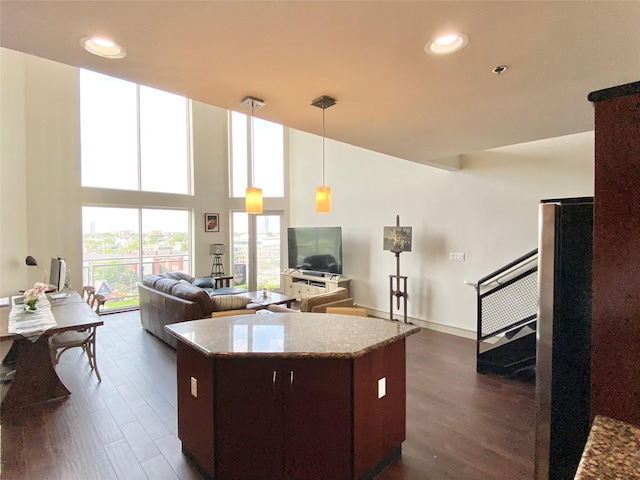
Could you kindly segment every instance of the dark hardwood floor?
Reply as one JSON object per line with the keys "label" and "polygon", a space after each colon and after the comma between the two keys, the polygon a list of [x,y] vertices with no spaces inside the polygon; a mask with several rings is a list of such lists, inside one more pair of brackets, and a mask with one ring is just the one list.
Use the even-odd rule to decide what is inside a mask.
{"label": "dark hardwood floor", "polygon": [[[60,377],[73,394],[67,399],[31,409],[28,415],[1,419],[1,471],[3,480],[25,480],[174,479],[193,480],[202,478],[182,454],[177,436],[175,351],[141,329],[137,311],[103,316],[104,325],[98,329],[97,354],[103,381],[99,384],[79,348],[64,353],[57,369]],[[475,346],[473,341],[429,330],[407,338],[407,435],[401,458],[377,476],[377,480],[459,479],[470,480],[495,479],[533,479],[534,415],[534,385],[475,373]]]}

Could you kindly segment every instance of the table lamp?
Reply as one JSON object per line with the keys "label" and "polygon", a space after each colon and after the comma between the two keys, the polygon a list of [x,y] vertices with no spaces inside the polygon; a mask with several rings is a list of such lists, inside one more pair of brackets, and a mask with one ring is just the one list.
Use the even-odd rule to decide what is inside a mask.
{"label": "table lamp", "polygon": [[213,255],[214,257],[211,274],[212,277],[219,277],[224,276],[224,271],[221,256],[225,254],[226,249],[224,244],[210,244],[210,255]]}
{"label": "table lamp", "polygon": [[47,284],[47,281],[48,273],[43,267],[39,266],[36,259],[32,256],[28,255],[25,260],[26,265],[29,266],[36,266],[42,270],[45,274],[45,276],[43,282],[45,284]]}

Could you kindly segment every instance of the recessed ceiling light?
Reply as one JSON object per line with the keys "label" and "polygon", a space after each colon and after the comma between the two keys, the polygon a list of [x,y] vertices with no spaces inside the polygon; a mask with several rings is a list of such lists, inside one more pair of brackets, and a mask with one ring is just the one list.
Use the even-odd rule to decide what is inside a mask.
{"label": "recessed ceiling light", "polygon": [[81,46],[90,53],[99,56],[106,58],[117,59],[125,57],[126,53],[125,49],[116,43],[108,39],[99,37],[83,37],[80,41]]}
{"label": "recessed ceiling light", "polygon": [[442,35],[427,43],[424,48],[425,52],[432,55],[447,55],[461,50],[468,42],[468,36],[462,33],[450,33],[445,35]]}

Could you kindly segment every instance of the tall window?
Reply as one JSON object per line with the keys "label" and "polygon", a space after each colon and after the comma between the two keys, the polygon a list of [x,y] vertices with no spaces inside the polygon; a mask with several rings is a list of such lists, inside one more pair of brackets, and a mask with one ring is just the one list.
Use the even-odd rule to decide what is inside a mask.
{"label": "tall window", "polygon": [[[190,194],[190,115],[188,99],[165,92],[89,71],[80,69],[81,186],[89,187],[175,194]],[[96,286],[98,292],[107,296],[106,308],[117,309],[136,306],[138,302],[137,284],[145,273],[190,272],[190,214],[188,210],[171,208],[171,199],[156,208],[145,208],[141,205],[126,207],[105,205],[83,207],[83,284]]]}
{"label": "tall window", "polygon": [[185,194],[190,194],[189,151],[189,104],[186,98],[104,75],[80,69],[81,154],[82,170],[82,186]]}
{"label": "tall window", "polygon": [[133,208],[87,207],[82,208],[83,226],[83,285],[95,286],[98,293],[104,294],[109,301],[104,306],[109,309],[121,309],[138,305],[138,296],[137,285],[143,275],[153,273],[158,274],[172,271],[189,273],[190,258],[189,231],[189,212],[185,210]]}
{"label": "tall window", "polygon": [[[284,129],[282,125],[255,118],[251,129],[251,117],[237,112],[230,112],[230,131],[231,197],[237,198],[244,197],[253,168],[253,185],[263,189],[263,197],[284,197]],[[243,285],[250,289],[261,288],[276,289],[280,288],[282,222],[283,212],[265,210],[263,215],[249,215],[244,212],[232,212],[233,248],[232,255],[236,285]],[[252,150],[254,158],[252,163]]]}
{"label": "tall window", "polygon": [[[232,212],[233,234],[233,244],[232,259],[234,267],[234,278],[235,284],[253,290],[257,288],[266,288],[270,290],[280,289],[281,257],[281,240],[283,236],[283,212],[267,212],[257,215],[250,215],[244,212]],[[255,258],[255,263],[249,260]]]}
{"label": "tall window", "polygon": [[[263,197],[284,197],[284,130],[282,125],[260,119],[254,117],[253,135],[254,169],[254,186],[263,189]],[[244,197],[251,172],[251,117],[234,111],[231,113],[230,127],[231,131],[231,173],[232,177],[231,188],[231,196],[236,198]]]}

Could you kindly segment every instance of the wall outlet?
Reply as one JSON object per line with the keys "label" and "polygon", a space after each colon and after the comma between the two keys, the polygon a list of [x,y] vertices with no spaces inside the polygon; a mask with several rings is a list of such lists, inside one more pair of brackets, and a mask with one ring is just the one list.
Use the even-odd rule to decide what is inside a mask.
{"label": "wall outlet", "polygon": [[197,379],[193,377],[190,378],[191,391],[191,395],[196,398],[197,398],[198,394],[197,393]]}
{"label": "wall outlet", "polygon": [[378,380],[378,398],[383,398],[386,394],[386,377],[384,377]]}
{"label": "wall outlet", "polygon": [[456,252],[451,252],[449,255],[449,260],[452,261],[457,261],[464,262],[465,260],[465,255],[464,253]]}

